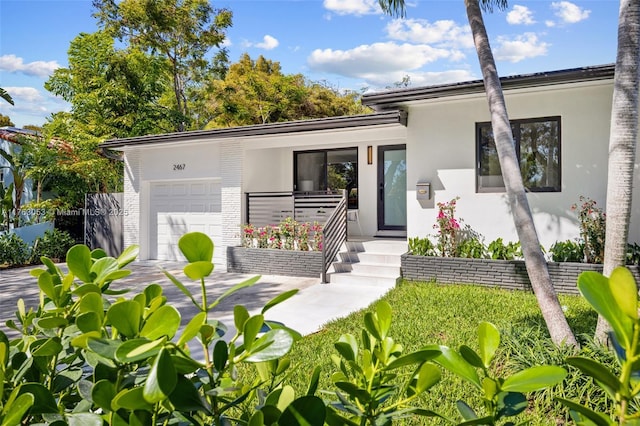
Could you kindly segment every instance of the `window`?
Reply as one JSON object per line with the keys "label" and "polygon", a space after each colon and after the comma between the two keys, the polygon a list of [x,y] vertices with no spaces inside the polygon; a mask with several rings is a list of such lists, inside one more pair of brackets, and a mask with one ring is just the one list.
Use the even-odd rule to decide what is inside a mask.
{"label": "window", "polygon": [[348,207],[354,209],[358,207],[358,148],[346,148],[348,149],[321,150],[294,152],[294,191],[302,191],[306,192],[347,189]]}
{"label": "window", "polygon": [[[560,147],[560,117],[549,117],[543,118],[511,121],[515,146],[525,187],[528,191],[537,192],[559,192],[561,188]],[[496,147],[492,132],[491,123],[476,123],[477,165],[477,192],[497,192],[504,191],[504,185]]]}

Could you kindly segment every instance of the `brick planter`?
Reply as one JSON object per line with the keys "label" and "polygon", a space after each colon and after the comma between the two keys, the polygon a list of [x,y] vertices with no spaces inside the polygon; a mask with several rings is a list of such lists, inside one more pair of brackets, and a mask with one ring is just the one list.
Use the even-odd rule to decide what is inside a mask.
{"label": "brick planter", "polygon": [[227,270],[231,272],[257,274],[293,276],[304,277],[320,277],[323,268],[322,253],[318,251],[302,251],[256,248],[232,247],[227,247]]}
{"label": "brick planter", "polygon": [[[531,291],[531,286],[523,260],[506,261],[502,260],[451,258],[424,256],[418,256],[406,254],[402,256],[401,267],[403,278],[410,280],[430,281],[434,280],[440,283],[469,283],[516,290],[524,290]],[[593,271],[602,272],[602,264],[568,263],[549,262],[548,266],[552,281],[558,293],[569,294],[578,294],[576,283],[579,275],[585,271]],[[638,282],[640,280],[640,272],[638,266],[632,264],[629,268]]]}

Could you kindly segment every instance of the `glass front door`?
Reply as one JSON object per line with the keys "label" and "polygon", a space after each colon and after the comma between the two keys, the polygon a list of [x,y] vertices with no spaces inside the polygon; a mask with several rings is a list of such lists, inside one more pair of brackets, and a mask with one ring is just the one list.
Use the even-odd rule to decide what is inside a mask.
{"label": "glass front door", "polygon": [[406,197],[407,193],[406,170],[406,145],[378,146],[378,230],[391,230],[406,231],[407,217],[406,210],[407,206]]}

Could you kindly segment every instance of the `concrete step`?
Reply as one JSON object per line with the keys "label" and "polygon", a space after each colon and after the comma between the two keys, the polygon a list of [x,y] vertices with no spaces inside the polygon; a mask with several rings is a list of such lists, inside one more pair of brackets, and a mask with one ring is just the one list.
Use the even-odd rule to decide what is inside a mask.
{"label": "concrete step", "polygon": [[333,284],[368,286],[390,288],[394,287],[397,279],[401,272],[401,255],[407,252],[407,240],[375,239],[377,240],[346,241],[338,255],[337,260],[332,265],[332,272],[328,276],[329,282]]}
{"label": "concrete step", "polygon": [[359,262],[355,263],[351,262],[333,262],[334,272],[352,272],[356,274],[385,277],[396,278],[400,275],[401,270],[400,265],[370,263],[365,263]]}
{"label": "concrete step", "polygon": [[401,263],[401,256],[396,254],[366,252],[357,252],[350,251],[346,252],[342,252],[338,253],[339,262],[348,263],[355,263],[378,264],[390,265],[400,267]]}
{"label": "concrete step", "polygon": [[365,286],[383,287],[391,289],[395,286],[397,278],[387,277],[383,277],[371,275],[356,274],[352,272],[335,272],[329,274],[329,279],[330,285],[336,284],[345,285],[358,285]]}
{"label": "concrete step", "polygon": [[378,240],[355,241],[351,240],[345,242],[346,251],[353,252],[360,252],[381,253],[402,255],[408,251],[408,244],[406,240],[382,239],[376,239]]}

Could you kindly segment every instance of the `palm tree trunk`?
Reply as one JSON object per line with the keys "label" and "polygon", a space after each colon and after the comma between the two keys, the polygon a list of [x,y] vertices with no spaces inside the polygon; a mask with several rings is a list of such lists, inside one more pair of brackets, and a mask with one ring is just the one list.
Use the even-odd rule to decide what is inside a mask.
{"label": "palm tree trunk", "polygon": [[[619,19],[617,56],[615,70],[610,134],[606,206],[606,232],[603,274],[608,277],[617,266],[625,265],[631,207],[636,146],[638,134],[638,102],[640,71],[640,2],[636,0],[621,0]],[[603,318],[599,317],[595,335],[596,340],[604,343],[610,327]]]}
{"label": "palm tree trunk", "polygon": [[546,261],[542,252],[529,206],[513,141],[513,137],[501,85],[492,53],[478,0],[465,0],[467,14],[482,71],[491,117],[493,132],[509,204],[522,249],[528,274],[552,340],[557,345],[564,344],[579,346],[567,322],[550,278]]}

